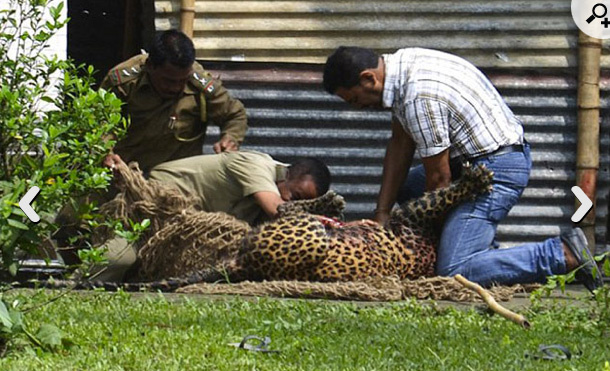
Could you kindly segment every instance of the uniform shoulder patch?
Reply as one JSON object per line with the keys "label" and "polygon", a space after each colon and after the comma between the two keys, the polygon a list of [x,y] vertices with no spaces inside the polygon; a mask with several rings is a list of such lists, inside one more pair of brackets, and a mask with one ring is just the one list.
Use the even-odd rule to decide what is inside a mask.
{"label": "uniform shoulder patch", "polygon": [[195,87],[206,95],[210,95],[214,93],[215,89],[214,83],[215,81],[209,72],[205,72],[195,71],[191,76],[191,81]]}
{"label": "uniform shoulder patch", "polygon": [[146,61],[147,55],[142,54],[137,56],[133,57],[126,61],[116,66],[108,72],[107,76],[110,80],[113,86],[117,86],[133,80],[137,78],[143,70],[142,68]]}
{"label": "uniform shoulder patch", "polygon": [[133,80],[138,77],[142,70],[141,70],[140,66],[133,66],[131,67],[119,68],[115,68],[109,71],[108,76],[112,82],[113,85],[120,85]]}

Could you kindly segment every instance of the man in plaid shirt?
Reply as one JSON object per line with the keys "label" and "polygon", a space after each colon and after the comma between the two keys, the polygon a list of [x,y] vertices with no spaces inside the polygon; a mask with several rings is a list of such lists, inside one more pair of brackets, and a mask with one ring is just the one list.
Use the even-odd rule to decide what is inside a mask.
{"label": "man in plaid shirt", "polygon": [[[581,230],[576,228],[556,237],[507,249],[496,249],[495,235],[498,224],[516,203],[527,185],[532,164],[529,146],[524,138],[522,125],[484,74],[466,60],[440,51],[417,48],[401,49],[392,54],[379,55],[370,49],[354,47],[339,47],[327,60],[324,72],[324,87],[329,93],[337,95],[355,107],[391,109],[392,115],[392,135],[386,150],[381,186],[374,219],[382,224],[386,222],[394,203],[421,196],[424,192],[447,186],[458,177],[462,163],[483,164],[494,172],[493,191],[456,207],[447,214],[438,249],[437,274],[444,276],[459,274],[483,285],[543,282],[547,276],[566,273],[582,265],[576,275],[591,291],[604,283],[587,248],[587,242]],[[416,151],[423,164],[411,168]]]}

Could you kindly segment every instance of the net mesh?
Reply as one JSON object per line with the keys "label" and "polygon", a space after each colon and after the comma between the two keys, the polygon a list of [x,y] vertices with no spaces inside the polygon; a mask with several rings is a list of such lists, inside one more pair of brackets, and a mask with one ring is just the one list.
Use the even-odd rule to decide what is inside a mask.
{"label": "net mesh", "polygon": [[129,219],[140,222],[148,218],[151,222],[150,227],[140,239],[138,250],[138,256],[140,265],[139,278],[145,280],[151,280],[182,276],[191,272],[216,266],[221,262],[236,255],[242,240],[250,228],[248,224],[225,213],[217,212],[206,212],[199,209],[196,197],[186,196],[178,190],[158,182],[145,179],[134,162],[128,166],[122,164],[116,168],[120,175],[117,186],[122,191],[115,199],[103,205],[102,212],[127,224]]}
{"label": "net mesh", "polygon": [[[247,281],[229,284],[200,283],[180,288],[177,292],[194,294],[263,296],[297,298],[369,301],[397,301],[412,298],[423,300],[446,300],[460,302],[482,302],[481,297],[476,293],[464,287],[453,278],[445,277],[438,277],[420,278],[416,280],[400,280],[396,277],[386,277],[382,278],[371,278],[363,281],[351,282],[332,282],[272,281],[255,282]],[[504,286],[494,286],[487,291],[498,301],[508,301],[517,293],[531,292],[540,285],[515,285],[510,287]]]}

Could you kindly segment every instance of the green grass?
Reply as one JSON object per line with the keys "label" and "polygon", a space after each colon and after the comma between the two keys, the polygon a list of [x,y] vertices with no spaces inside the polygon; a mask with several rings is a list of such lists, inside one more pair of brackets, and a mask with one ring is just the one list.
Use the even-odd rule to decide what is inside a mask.
{"label": "green grass", "polygon": [[[55,302],[29,313],[27,318],[32,327],[44,322],[59,326],[77,345],[71,349],[55,353],[43,352],[32,347],[12,346],[0,363],[0,370],[287,370],[602,370],[610,359],[610,340],[600,334],[587,309],[558,305],[525,313],[534,326],[528,331],[498,316],[474,310],[441,309],[433,305],[421,305],[414,302],[367,306],[340,302],[238,298],[216,299],[155,294],[134,296],[126,293],[77,293],[69,294]],[[535,353],[540,344],[561,344],[582,355],[569,361],[545,361],[526,357],[525,353]],[[230,347],[227,343],[240,341],[248,333],[272,338],[270,348],[280,350],[277,354],[254,353]],[[11,302],[21,295],[32,295],[33,291],[4,294]]]}

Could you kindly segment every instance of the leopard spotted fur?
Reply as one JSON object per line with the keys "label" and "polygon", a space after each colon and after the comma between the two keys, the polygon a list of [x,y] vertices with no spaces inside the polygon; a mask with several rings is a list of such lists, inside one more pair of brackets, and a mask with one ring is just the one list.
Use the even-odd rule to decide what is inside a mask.
{"label": "leopard spotted fur", "polygon": [[[302,208],[252,230],[247,236],[236,260],[230,263],[227,268],[233,279],[332,281],[351,281],[376,276],[397,276],[402,279],[433,275],[440,223],[444,214],[455,205],[490,190],[493,174],[483,166],[464,168],[461,178],[449,187],[426,193],[421,197],[406,203],[393,211],[386,227],[369,220],[344,223],[312,214],[317,210],[315,202],[309,203],[309,214]],[[328,201],[318,204],[323,208],[327,207]]]}

